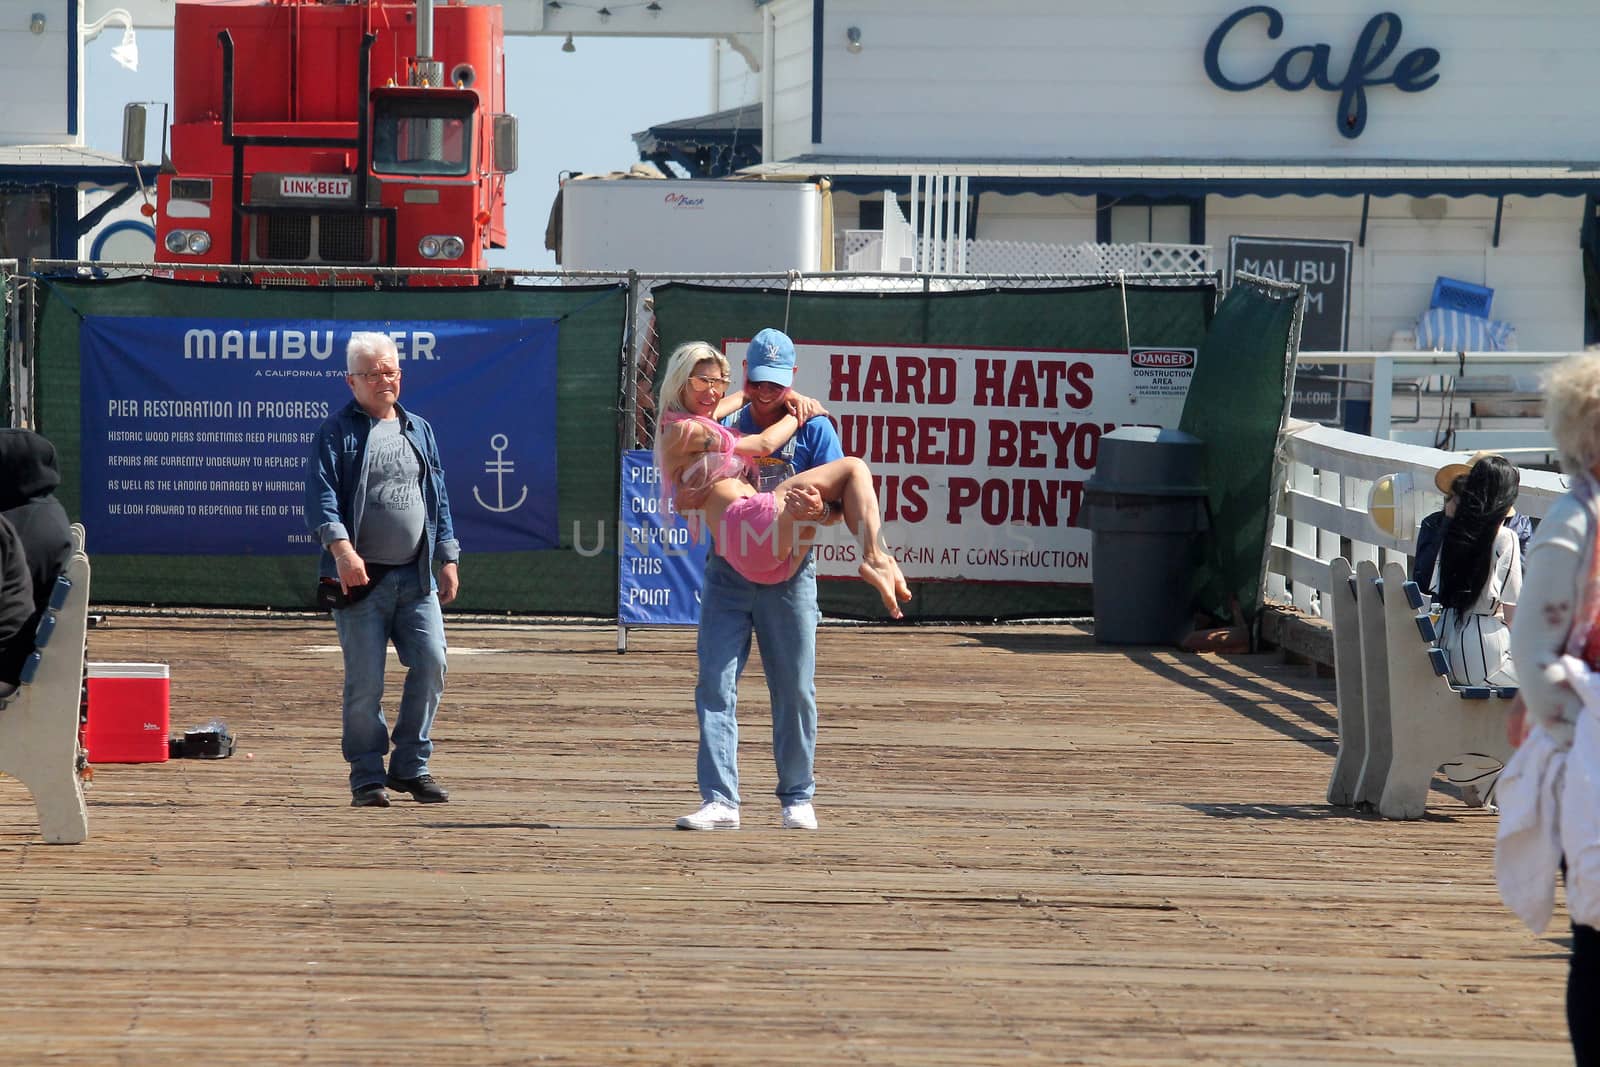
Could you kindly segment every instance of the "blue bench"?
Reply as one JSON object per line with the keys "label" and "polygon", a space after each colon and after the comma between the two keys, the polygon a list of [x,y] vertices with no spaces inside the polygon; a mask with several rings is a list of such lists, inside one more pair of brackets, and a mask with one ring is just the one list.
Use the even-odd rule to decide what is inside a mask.
{"label": "blue bench", "polygon": [[21,673],[21,686],[0,702],[0,771],[22,782],[32,793],[44,839],[51,843],[80,843],[87,838],[87,817],[78,770],[78,730],[90,577],[88,557],[82,553],[81,528],[74,528],[75,551],[53,590],[51,600],[35,631],[34,648]]}

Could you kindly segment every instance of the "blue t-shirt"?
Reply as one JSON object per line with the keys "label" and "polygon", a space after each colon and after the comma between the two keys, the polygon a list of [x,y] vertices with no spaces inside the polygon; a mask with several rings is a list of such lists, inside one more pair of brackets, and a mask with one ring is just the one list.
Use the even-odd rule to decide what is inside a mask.
{"label": "blue t-shirt", "polygon": [[[755,460],[758,477],[757,489],[769,491],[780,482],[794,474],[843,458],[843,452],[837,432],[828,417],[818,417],[809,420],[771,457],[759,457]],[[747,405],[725,419],[724,423],[744,435],[760,433],[761,428],[753,419],[751,408]]]}

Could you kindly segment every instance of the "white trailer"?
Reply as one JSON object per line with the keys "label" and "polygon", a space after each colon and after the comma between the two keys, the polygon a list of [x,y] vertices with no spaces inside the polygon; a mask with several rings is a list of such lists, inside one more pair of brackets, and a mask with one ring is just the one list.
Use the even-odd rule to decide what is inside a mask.
{"label": "white trailer", "polygon": [[616,177],[567,179],[562,186],[562,234],[560,260],[563,269],[657,272],[762,273],[796,270],[811,273],[824,269],[824,245],[832,236],[823,234],[823,190],[811,182]]}

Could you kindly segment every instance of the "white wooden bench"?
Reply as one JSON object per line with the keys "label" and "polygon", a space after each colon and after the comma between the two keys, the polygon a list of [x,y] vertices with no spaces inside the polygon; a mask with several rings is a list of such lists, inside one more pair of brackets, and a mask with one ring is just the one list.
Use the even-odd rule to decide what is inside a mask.
{"label": "white wooden bench", "polygon": [[78,766],[79,713],[90,580],[89,561],[83,553],[81,528],[74,528],[74,552],[53,591],[49,606],[39,623],[35,637],[35,649],[24,666],[21,687],[0,702],[0,771],[24,783],[34,798],[43,837],[49,843],[76,844],[87,838],[87,818]]}
{"label": "white wooden bench", "polygon": [[1506,719],[1516,695],[1515,687],[1457,686],[1450,681],[1447,656],[1437,645],[1437,636],[1422,595],[1400,564],[1392,561],[1383,568],[1388,680],[1392,703],[1389,733],[1391,752],[1378,803],[1379,813],[1389,819],[1415,819],[1424,815],[1433,772],[1464,755],[1477,755],[1504,762],[1512,750],[1506,738]]}
{"label": "white wooden bench", "polygon": [[1376,805],[1380,800],[1391,757],[1391,705],[1385,618],[1382,599],[1382,583],[1375,564],[1365,560],[1352,569],[1347,560],[1338,558],[1330,562],[1339,740],[1335,763],[1328,790],[1329,803],[1339,806]]}

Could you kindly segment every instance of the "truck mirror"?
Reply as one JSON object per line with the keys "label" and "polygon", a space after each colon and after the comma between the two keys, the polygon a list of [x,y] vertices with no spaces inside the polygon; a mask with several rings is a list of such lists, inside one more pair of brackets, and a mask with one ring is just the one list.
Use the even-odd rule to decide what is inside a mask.
{"label": "truck mirror", "polygon": [[495,114],[493,118],[493,169],[498,172],[507,174],[515,172],[518,166],[518,125],[516,116],[508,114]]}
{"label": "truck mirror", "polygon": [[121,158],[126,162],[135,164],[143,161],[146,138],[147,107],[140,103],[128,103],[124,107]]}

